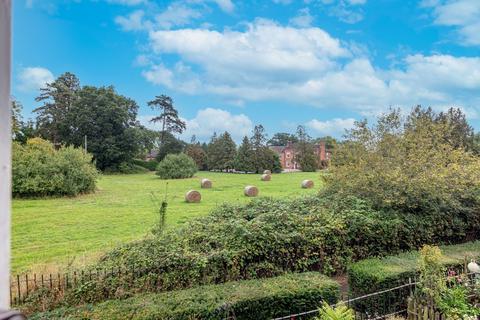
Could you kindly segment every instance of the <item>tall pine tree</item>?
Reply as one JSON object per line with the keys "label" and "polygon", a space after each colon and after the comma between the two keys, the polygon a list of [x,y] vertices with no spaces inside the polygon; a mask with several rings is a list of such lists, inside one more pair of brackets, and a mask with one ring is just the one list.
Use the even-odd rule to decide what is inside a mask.
{"label": "tall pine tree", "polygon": [[156,109],[160,111],[160,115],[153,118],[150,121],[155,123],[160,121],[161,127],[160,144],[163,145],[165,141],[165,134],[170,133],[172,134],[177,133],[181,134],[186,128],[186,123],[179,118],[178,112],[173,105],[173,99],[165,95],[159,95],[161,96],[156,96],[154,100],[148,102],[148,106],[155,110]]}
{"label": "tall pine tree", "polygon": [[36,119],[38,132],[42,137],[51,141],[55,144],[64,143],[66,138],[70,133],[70,126],[66,120],[67,116],[78,100],[78,93],[80,89],[80,83],[78,78],[73,73],[67,72],[58,77],[54,82],[48,83],[45,87],[40,89],[41,93],[35,100],[38,102],[43,102],[43,105],[33,110],[37,115]]}
{"label": "tall pine tree", "polygon": [[238,149],[237,155],[235,159],[235,169],[239,171],[250,172],[255,172],[255,166],[253,160],[253,148],[249,138],[246,135],[243,139],[241,144]]}
{"label": "tall pine tree", "polygon": [[307,172],[311,172],[316,171],[318,165],[316,157],[314,151],[314,147],[311,139],[306,132],[305,127],[300,124],[297,128],[296,136],[297,134],[298,141],[295,146],[296,153],[295,158],[296,162],[300,165],[301,170]]}

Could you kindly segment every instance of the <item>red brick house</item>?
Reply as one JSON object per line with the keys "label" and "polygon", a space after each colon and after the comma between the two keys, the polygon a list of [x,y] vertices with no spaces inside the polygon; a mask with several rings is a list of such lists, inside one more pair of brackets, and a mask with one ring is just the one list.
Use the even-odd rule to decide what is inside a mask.
{"label": "red brick house", "polygon": [[[285,146],[270,146],[269,148],[275,152],[279,156],[282,169],[287,170],[297,170],[295,169],[301,170],[300,166],[295,160],[295,156],[296,152],[293,144],[290,142]],[[326,149],[324,142],[320,142],[314,146],[314,152],[318,160],[318,163],[329,160],[331,155]]]}

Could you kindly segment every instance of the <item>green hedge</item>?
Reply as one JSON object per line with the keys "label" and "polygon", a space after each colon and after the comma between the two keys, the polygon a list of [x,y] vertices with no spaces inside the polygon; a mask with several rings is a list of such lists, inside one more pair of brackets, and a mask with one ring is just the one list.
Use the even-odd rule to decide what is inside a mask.
{"label": "green hedge", "polygon": [[[397,255],[380,258],[372,258],[363,260],[353,264],[348,269],[349,284],[351,296],[355,297],[408,283],[409,278],[414,279],[417,275],[417,263],[419,256],[418,251],[412,251]],[[480,257],[480,241],[476,241],[458,245],[441,246],[443,263],[447,267],[457,267],[463,265],[466,257]],[[387,305],[393,309],[397,307],[403,303],[411,290],[407,289],[396,291],[363,301],[356,306],[364,311],[371,311],[376,309],[380,306]]]}
{"label": "green hedge", "polygon": [[[466,241],[467,230],[474,230],[477,237],[480,233],[477,220],[464,220],[446,215],[440,216],[405,214],[377,211],[364,201],[354,198],[334,198],[311,196],[295,199],[258,199],[247,204],[225,205],[215,208],[210,215],[190,220],[178,229],[168,228],[164,233],[126,244],[108,252],[93,266],[92,270],[118,268],[125,270],[136,269],[135,282],[129,277],[109,276],[92,281],[86,285],[77,285],[52,304],[68,302],[70,306],[102,301],[148,291],[155,292],[184,289],[196,286],[242,280],[273,277],[292,272],[318,271],[328,275],[343,271],[354,261],[376,256],[385,256],[408,250],[414,250],[426,243],[460,243]],[[38,301],[32,300],[32,306],[39,306]]]}
{"label": "green hedge", "polygon": [[154,294],[142,294],[123,300],[111,300],[95,305],[87,305],[77,308],[65,308],[34,315],[28,319],[156,319],[223,319],[233,315],[237,319],[267,319],[315,309],[324,301],[335,303],[339,298],[339,285],[334,281],[318,273],[289,274],[274,278],[259,280],[250,280],[214,285],[203,286],[191,289]]}
{"label": "green hedge", "polygon": [[135,165],[143,167],[149,170],[150,171],[155,171],[159,163],[159,162],[155,160],[145,161],[147,160],[138,159],[134,159],[133,162]]}

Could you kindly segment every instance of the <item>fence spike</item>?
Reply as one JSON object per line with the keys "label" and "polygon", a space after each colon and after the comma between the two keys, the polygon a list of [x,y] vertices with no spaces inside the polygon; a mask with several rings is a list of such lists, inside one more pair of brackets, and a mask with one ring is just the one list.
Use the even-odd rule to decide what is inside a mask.
{"label": "fence spike", "polygon": [[25,274],[26,291],[26,296],[28,296],[29,290],[28,281],[29,283],[28,278],[28,274]]}
{"label": "fence spike", "polygon": [[21,292],[20,281],[20,277],[17,273],[17,283],[18,299],[19,304],[21,301]]}

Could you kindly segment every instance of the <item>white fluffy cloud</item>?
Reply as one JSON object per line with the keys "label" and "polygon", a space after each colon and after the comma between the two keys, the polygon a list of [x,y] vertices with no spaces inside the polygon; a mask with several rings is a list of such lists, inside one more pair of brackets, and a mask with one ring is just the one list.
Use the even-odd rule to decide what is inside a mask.
{"label": "white fluffy cloud", "polygon": [[423,1],[423,6],[433,8],[433,14],[435,18],[435,24],[440,25],[456,27],[460,38],[460,42],[466,45],[472,45],[476,46],[480,45],[480,0],[460,0],[438,1]]}
{"label": "white fluffy cloud", "polygon": [[309,8],[304,8],[299,10],[298,14],[294,17],[289,20],[290,24],[294,26],[306,28],[304,27],[310,27],[314,19],[314,18],[310,13],[310,12]]}
{"label": "white fluffy cloud", "polygon": [[[249,117],[243,114],[233,114],[226,110],[215,108],[205,108],[198,111],[195,117],[191,119],[182,119],[186,122],[187,130],[182,135],[182,139],[189,140],[193,134],[201,141],[207,141],[212,135],[214,131],[218,134],[228,131],[237,142],[241,140],[243,136],[250,135],[253,127],[253,124]],[[140,116],[139,118],[141,123],[150,128],[160,130],[159,124],[154,124],[148,121],[154,116]]]}
{"label": "white fluffy cloud", "polygon": [[173,81],[174,75],[172,71],[162,65],[154,65],[151,69],[143,72],[142,74],[145,78],[148,81],[154,84],[158,85],[162,85],[170,88],[171,87],[173,86]]}
{"label": "white fluffy cloud", "polygon": [[215,3],[224,11],[229,13],[233,12],[235,8],[234,3],[230,0],[214,0]]}
{"label": "white fluffy cloud", "polygon": [[33,92],[37,91],[47,83],[54,81],[54,77],[51,71],[45,68],[41,67],[26,67],[21,70],[18,76],[18,90],[25,92]]}
{"label": "white fluffy cloud", "polygon": [[[159,11],[157,7],[153,6],[145,6],[145,10],[136,10],[125,16],[117,16],[114,21],[126,31],[149,30],[155,30],[170,29],[175,27],[186,26],[203,17],[208,10],[208,3],[213,2],[223,11],[231,14],[235,8],[234,3],[230,0],[178,0],[172,2],[167,6]],[[108,0],[111,2],[127,4],[139,4],[143,2],[147,3],[147,1],[126,0]]]}
{"label": "white fluffy cloud", "polygon": [[128,31],[137,31],[146,28],[145,22],[143,21],[144,15],[144,11],[142,10],[137,10],[125,17],[121,16],[117,16],[115,19],[115,22],[122,27],[123,30]]}
{"label": "white fluffy cloud", "polygon": [[213,132],[217,132],[217,134],[223,133],[225,130],[231,133],[233,140],[240,141],[242,137],[251,133],[253,126],[253,124],[249,117],[243,114],[234,115],[225,110],[212,108],[207,108],[198,111],[196,117],[186,121],[187,125],[187,131],[182,135],[186,138],[190,137],[195,134],[198,137],[204,140],[209,138]]}
{"label": "white fluffy cloud", "polygon": [[192,21],[201,17],[201,13],[197,10],[190,7],[182,3],[173,3],[167,7],[164,11],[160,13],[155,16],[155,22],[156,26],[162,29],[170,29],[171,27],[188,25]]}
{"label": "white fluffy cloud", "polygon": [[340,45],[340,41],[331,37],[324,31],[318,28],[302,28],[284,27],[267,20],[258,20],[248,26],[244,32],[227,30],[223,32],[201,29],[195,29],[165,30],[150,32],[150,39],[153,52],[158,55],[167,54],[177,54],[184,63],[199,66],[204,73],[208,86],[216,87],[221,90],[225,87],[234,87],[249,86],[254,82],[256,87],[259,83],[267,90],[270,84],[274,84],[273,90],[282,82],[286,84],[301,81],[318,73],[322,73],[334,67],[333,58],[349,57],[350,52]]}
{"label": "white fluffy cloud", "polygon": [[449,55],[409,55],[394,68],[380,69],[375,67],[368,58],[361,57],[342,42],[319,28],[299,28],[279,25],[271,21],[256,20],[243,31],[226,30],[222,32],[202,29],[165,30],[150,32],[150,43],[154,55],[173,54],[179,56],[177,64],[154,66],[144,72],[145,78],[150,82],[188,93],[209,93],[219,95],[231,100],[240,99],[244,101],[286,101],[324,108],[344,108],[368,115],[384,110],[392,105],[409,108],[416,104],[438,106],[455,105],[467,110],[478,107],[480,100],[477,93],[480,88],[480,57],[456,57]]}
{"label": "white fluffy cloud", "polygon": [[345,133],[345,130],[350,129],[354,126],[355,119],[351,118],[343,119],[339,118],[335,118],[335,119],[323,121],[315,119],[313,119],[306,123],[306,126],[312,130],[316,133],[320,135],[325,135],[340,136]]}

